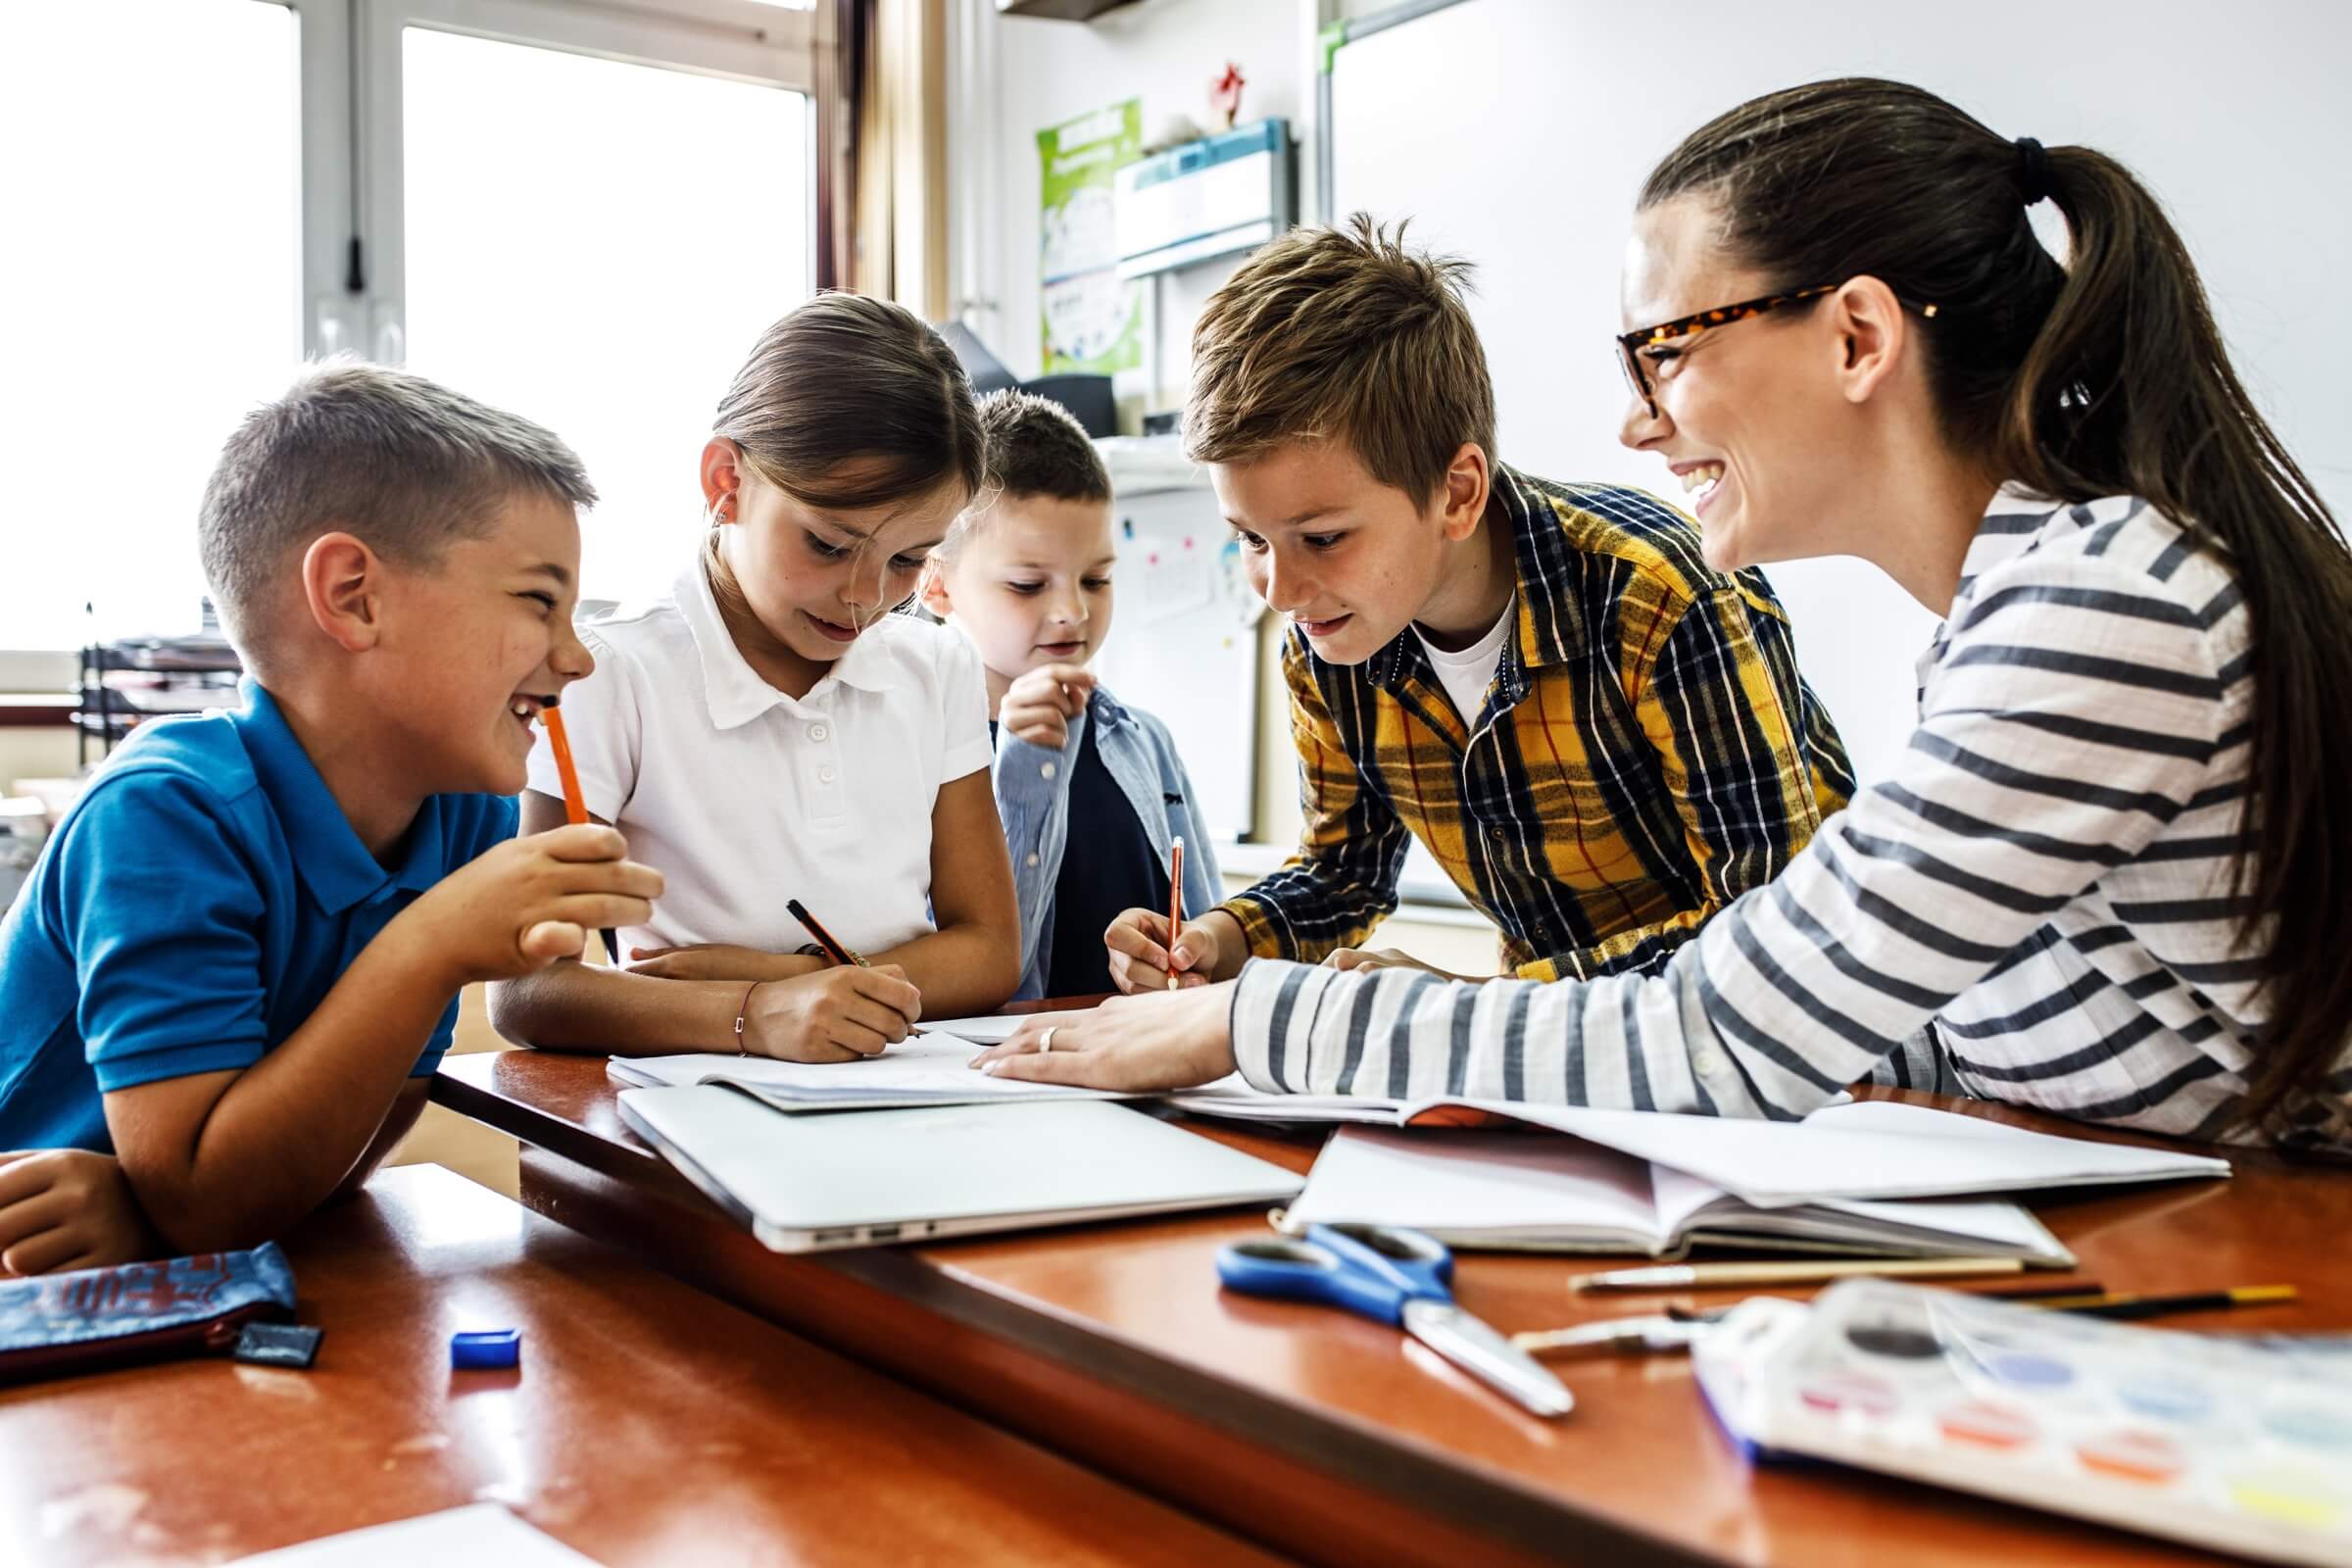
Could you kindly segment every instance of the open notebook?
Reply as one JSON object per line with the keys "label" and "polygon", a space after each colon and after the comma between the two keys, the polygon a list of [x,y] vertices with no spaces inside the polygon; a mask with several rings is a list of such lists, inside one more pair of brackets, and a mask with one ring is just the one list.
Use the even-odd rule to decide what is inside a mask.
{"label": "open notebook", "polygon": [[2228,1161],[2206,1155],[2032,1132],[1983,1118],[1896,1102],[1859,1101],[1826,1106],[1795,1123],[1462,1099],[1407,1102],[1349,1097],[1276,1096],[1230,1088],[1231,1081],[1168,1099],[1182,1110],[1243,1119],[1425,1126],[1490,1122],[1493,1118],[1559,1132],[1696,1177],[1762,1208],[1830,1200],[1861,1200],[1940,1197],[2230,1175]]}
{"label": "open notebook", "polygon": [[1582,1142],[1528,1133],[1351,1127],[1343,1127],[1322,1150],[1303,1193],[1289,1206],[1285,1228],[1343,1222],[1402,1224],[1462,1248],[1677,1255],[1702,1243],[1858,1255],[2015,1257],[2036,1264],[2067,1267],[2076,1259],[2031,1213],[2011,1202],[1950,1200],[1813,1201],[1760,1209],[1686,1172]]}
{"label": "open notebook", "polygon": [[[806,1063],[723,1054],[610,1058],[608,1076],[627,1089],[713,1084],[731,1087],[783,1110],[840,1110],[904,1108],[990,1102],[1022,1099],[1103,1100],[1136,1097],[996,1077],[970,1069],[969,1064],[989,1045],[952,1034],[939,1026],[926,1026],[926,1032],[894,1045],[880,1055],[853,1062]],[[1212,1089],[1233,1088],[1244,1094],[1253,1094],[1238,1076]]]}

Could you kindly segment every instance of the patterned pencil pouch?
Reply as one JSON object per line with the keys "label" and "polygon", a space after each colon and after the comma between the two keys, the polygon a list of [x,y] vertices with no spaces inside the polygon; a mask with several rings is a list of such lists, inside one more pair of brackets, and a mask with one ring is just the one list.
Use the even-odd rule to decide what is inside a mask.
{"label": "patterned pencil pouch", "polygon": [[0,1281],[0,1385],[77,1374],[134,1362],[229,1351],[247,1321],[290,1319],[296,1302],[294,1277],[281,1250],[271,1242],[258,1249]]}

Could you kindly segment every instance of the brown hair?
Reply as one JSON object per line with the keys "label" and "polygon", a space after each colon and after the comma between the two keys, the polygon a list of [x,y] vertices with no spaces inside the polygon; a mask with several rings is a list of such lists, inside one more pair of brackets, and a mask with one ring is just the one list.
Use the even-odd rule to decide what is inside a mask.
{"label": "brown hair", "polygon": [[1112,492],[1106,467],[1080,424],[1064,408],[1047,398],[1006,388],[981,400],[978,409],[991,481],[1004,494],[1085,502],[1109,501]]}
{"label": "brown hair", "polygon": [[[2352,772],[2352,557],[2327,506],[2263,418],[2230,363],[2193,263],[2154,196],[2118,162],[2085,146],[2035,148],[2007,140],[1933,93],[1891,81],[1852,78],[1811,83],[1747,102],[1697,130],[1655,169],[1641,194],[1644,208],[1691,192],[1717,201],[1728,250],[1783,289],[1875,276],[1899,295],[1939,306],[1924,336],[1931,388],[1957,448],[1994,472],[2063,502],[2133,494],[2161,510],[2235,571],[2255,628],[2249,808],[2235,868],[2241,947],[2260,966],[2270,1020],[2240,1117],[2272,1123],[2293,1099],[2322,1093],[2352,1033],[2351,821],[2328,798]],[[2045,193],[2067,220],[2072,263],[2062,268],[2032,232],[2026,204]]]}
{"label": "brown hair", "polygon": [[451,542],[486,535],[498,505],[519,491],[535,491],[574,507],[594,506],[596,493],[574,452],[550,430],[416,375],[340,356],[307,366],[282,397],[252,412],[228,438],[206,486],[197,522],[200,557],[217,606],[250,660],[267,631],[256,614],[289,555],[330,529],[348,531],[385,559],[404,565],[432,565]]}
{"label": "brown hair", "polygon": [[1301,440],[1343,440],[1375,478],[1423,504],[1440,489],[1458,448],[1474,442],[1494,460],[1494,394],[1485,355],[1462,296],[1472,268],[1467,262],[1404,248],[1402,223],[1390,232],[1359,213],[1344,228],[1298,228],[1261,248],[1209,299],[1194,330],[1191,391],[1184,422],[1185,452],[1197,463],[1247,462],[1284,443]]}
{"label": "brown hair", "polygon": [[855,509],[906,501],[953,482],[975,494],[984,480],[983,441],[967,375],[942,336],[903,306],[859,294],[820,293],[764,330],[717,407],[712,433],[736,442],[753,467],[795,498],[821,509]]}

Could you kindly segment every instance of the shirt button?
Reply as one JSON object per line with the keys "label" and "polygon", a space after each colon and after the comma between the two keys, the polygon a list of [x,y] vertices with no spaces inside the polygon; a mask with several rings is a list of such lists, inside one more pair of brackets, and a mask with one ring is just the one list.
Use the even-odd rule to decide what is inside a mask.
{"label": "shirt button", "polygon": [[835,770],[831,765],[819,767],[818,776],[821,783],[829,784],[835,780]]}
{"label": "shirt button", "polygon": [[1697,1054],[1692,1059],[1692,1064],[1696,1072],[1703,1076],[1712,1077],[1722,1073],[1728,1064],[1722,1053],[1712,1050],[1705,1050]]}
{"label": "shirt button", "polygon": [[1497,845],[1503,844],[1506,839],[1506,831],[1501,825],[1490,826],[1489,835],[1490,841]]}
{"label": "shirt button", "polygon": [[1026,866],[1034,868],[1040,864],[1040,855],[1032,851],[1025,858]]}
{"label": "shirt button", "polygon": [[1041,765],[1041,777],[1052,780],[1055,775],[1057,770],[1055,762],[1048,761]]}
{"label": "shirt button", "polygon": [[813,742],[821,743],[827,740],[829,736],[829,727],[821,722],[810,724],[808,729],[808,738]]}

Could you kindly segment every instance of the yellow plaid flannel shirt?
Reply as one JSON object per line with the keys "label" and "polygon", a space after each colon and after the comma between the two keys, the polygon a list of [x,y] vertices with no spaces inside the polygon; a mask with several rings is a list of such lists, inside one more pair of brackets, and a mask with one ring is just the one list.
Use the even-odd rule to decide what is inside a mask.
{"label": "yellow plaid flannel shirt", "polygon": [[1284,651],[1305,822],[1297,856],[1226,905],[1257,956],[1317,962],[1338,947],[1358,945],[1396,905],[1396,879],[1410,837],[1420,838],[1472,905],[1500,929],[1504,960],[1521,978],[1545,980],[1656,968],[1716,910],[1772,879],[1855,788],[1849,761],[1826,710],[1798,675],[1787,616],[1759,572],[1719,573],[1702,561],[1697,524],[1650,495],[1623,487],[1550,483],[1497,465],[1489,523],[1514,530],[1518,621],[1479,715],[1458,715],[1410,629],[1358,666],[1327,663],[1293,630]]}

